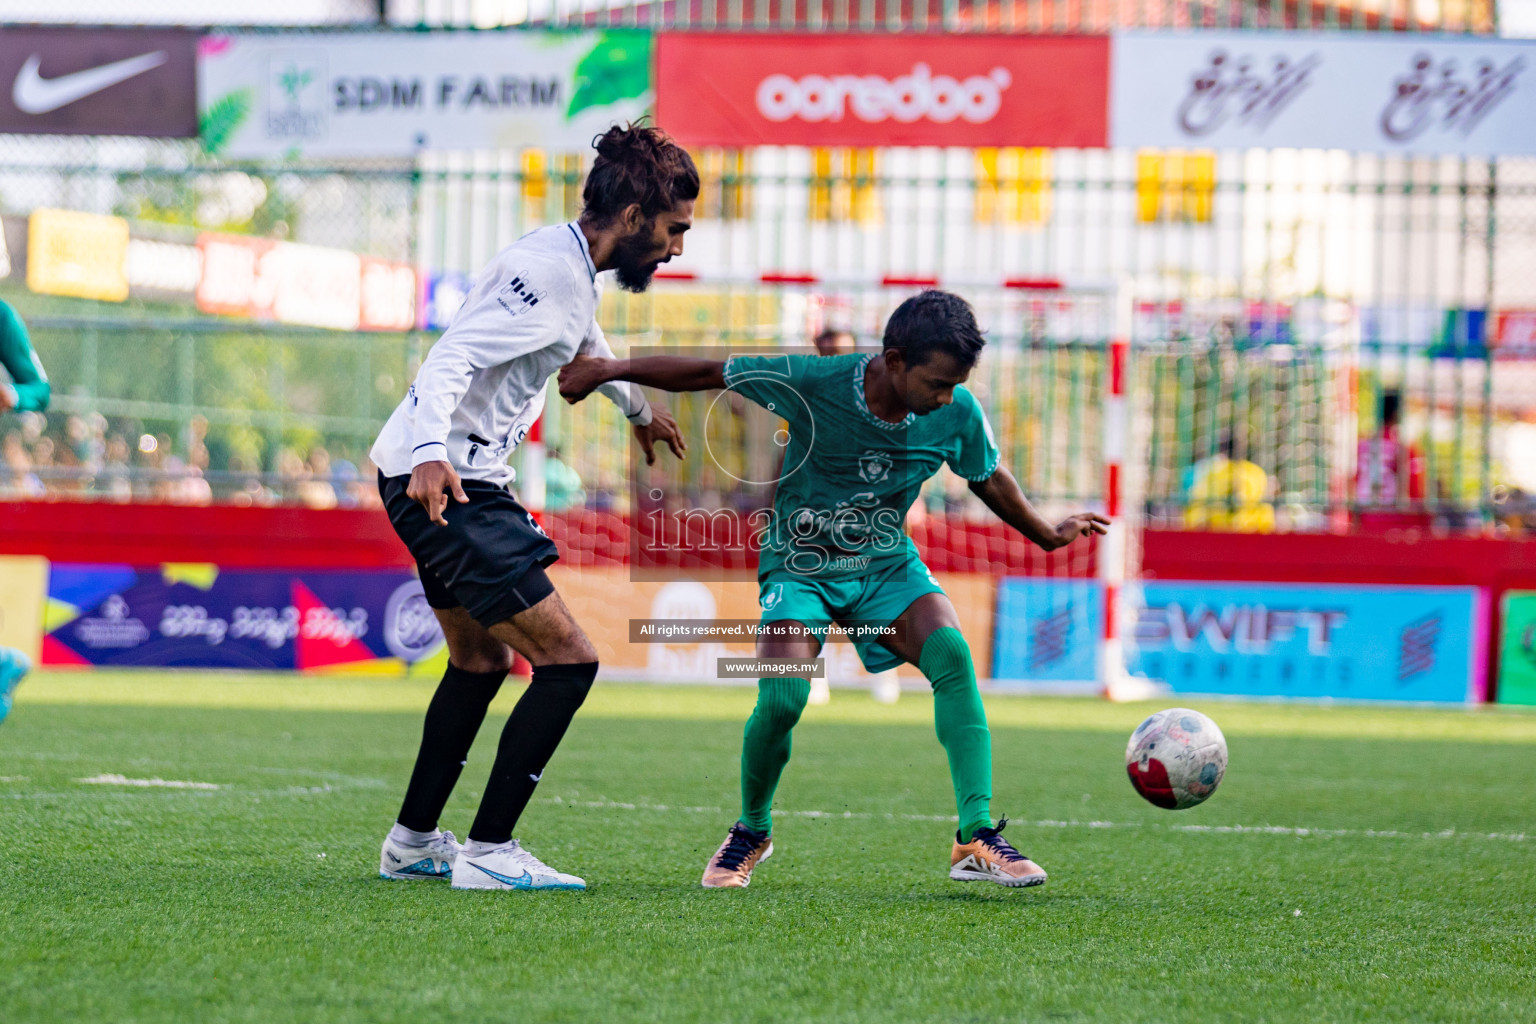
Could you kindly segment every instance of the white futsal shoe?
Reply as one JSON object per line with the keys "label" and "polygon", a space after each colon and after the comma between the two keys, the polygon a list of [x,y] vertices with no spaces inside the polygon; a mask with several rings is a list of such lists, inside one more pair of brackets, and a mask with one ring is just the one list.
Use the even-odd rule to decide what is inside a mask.
{"label": "white futsal shoe", "polygon": [[448,879],[451,875],[453,864],[462,847],[451,832],[442,832],[438,837],[421,846],[408,846],[397,842],[387,835],[381,848],[380,873],[381,878],[393,880]]}
{"label": "white futsal shoe", "polygon": [[514,839],[487,852],[472,856],[462,848],[453,866],[451,887],[455,889],[533,890],[585,890],[585,881],[576,876],[556,871],[543,863]]}

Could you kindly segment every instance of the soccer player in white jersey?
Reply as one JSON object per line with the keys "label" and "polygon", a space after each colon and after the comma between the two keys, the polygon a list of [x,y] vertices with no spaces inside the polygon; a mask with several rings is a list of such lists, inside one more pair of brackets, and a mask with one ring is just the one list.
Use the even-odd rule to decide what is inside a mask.
{"label": "soccer player in white jersey", "polygon": [[[688,153],[653,126],[614,127],[596,140],[597,155],[583,190],[583,212],[577,221],[536,230],[505,249],[482,271],[454,322],[430,351],[404,401],[393,413],[372,450],[386,511],[417,563],[426,596],[446,634],[450,663],[427,711],[420,749],[399,816],[381,848],[380,874],[389,879],[450,878],[455,889],[583,889],[583,879],[545,866],[512,837],[516,823],[597,673],[597,654],[544,572],[558,557],[557,548],[509,490],[514,475],[506,460],[542,412],[547,379],[578,354],[608,358],[612,353],[594,318],[599,298],[598,273],[613,270],[620,288],[643,292],[658,266],[681,254],[699,188],[699,175]],[[532,681],[506,723],[488,784],[464,845],[439,828],[439,819],[491,701],[511,667],[514,649],[533,664]],[[680,458],[685,447],[671,415],[622,382],[603,391],[626,414],[650,462],[657,442],[667,443]]]}

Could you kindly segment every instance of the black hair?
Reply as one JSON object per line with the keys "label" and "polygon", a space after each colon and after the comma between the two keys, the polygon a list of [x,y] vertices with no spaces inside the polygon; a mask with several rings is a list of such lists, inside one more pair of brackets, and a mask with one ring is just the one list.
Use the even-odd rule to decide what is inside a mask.
{"label": "black hair", "polygon": [[889,318],[884,331],[883,347],[900,351],[908,366],[924,365],[935,352],[948,353],[965,369],[973,366],[986,342],[969,303],[958,295],[938,290],[926,290],[904,301]]}
{"label": "black hair", "polygon": [[700,186],[699,174],[690,155],[659,128],[639,123],[623,126],[615,125],[592,140],[597,156],[584,184],[582,217],[597,227],[606,227],[629,205],[638,203],[647,222],[675,207],[679,202],[697,199]]}
{"label": "black hair", "polygon": [[1401,406],[1401,394],[1396,391],[1385,391],[1381,396],[1381,421],[1383,425],[1395,425],[1399,422]]}

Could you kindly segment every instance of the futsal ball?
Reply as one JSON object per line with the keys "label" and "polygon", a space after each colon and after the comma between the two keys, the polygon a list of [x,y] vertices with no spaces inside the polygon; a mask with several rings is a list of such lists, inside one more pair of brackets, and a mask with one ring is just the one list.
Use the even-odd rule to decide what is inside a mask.
{"label": "futsal ball", "polygon": [[1142,797],[1158,807],[1179,810],[1200,804],[1212,795],[1224,776],[1229,757],[1223,733],[1210,718],[1194,710],[1174,708],[1157,712],[1141,723],[1131,735],[1126,751],[1126,765],[1131,784]]}

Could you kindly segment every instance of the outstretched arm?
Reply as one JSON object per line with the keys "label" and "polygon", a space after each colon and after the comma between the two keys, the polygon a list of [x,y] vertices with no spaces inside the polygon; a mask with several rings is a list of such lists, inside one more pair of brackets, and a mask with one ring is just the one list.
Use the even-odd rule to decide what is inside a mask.
{"label": "outstretched arm", "polygon": [[561,395],[570,403],[578,402],[601,385],[617,379],[674,392],[724,389],[724,363],[720,361],[680,357],[660,356],[631,359],[599,359],[579,355],[559,372],[559,388]]}
{"label": "outstretched arm", "polygon": [[1067,545],[1080,536],[1106,533],[1111,520],[1097,513],[1080,513],[1069,517],[1059,524],[1053,525],[1035,510],[1023,493],[1015,479],[1006,468],[1000,466],[986,480],[970,482],[970,488],[990,510],[1036,545],[1048,551]]}

